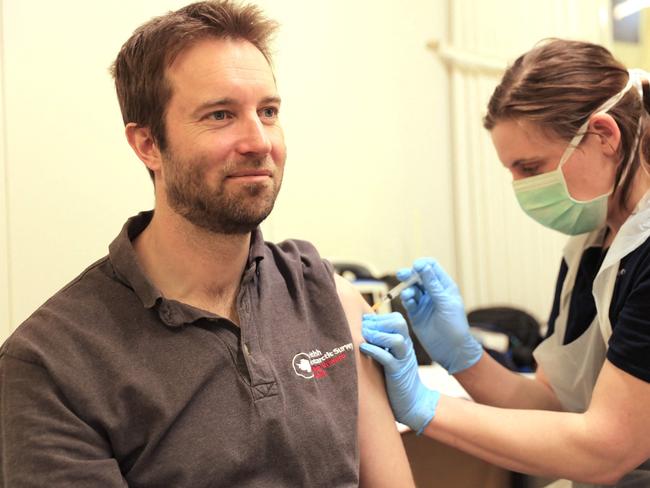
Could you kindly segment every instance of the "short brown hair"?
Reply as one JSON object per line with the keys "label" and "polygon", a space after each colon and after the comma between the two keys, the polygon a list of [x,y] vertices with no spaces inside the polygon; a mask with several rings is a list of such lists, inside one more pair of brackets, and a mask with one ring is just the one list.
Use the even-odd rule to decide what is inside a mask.
{"label": "short brown hair", "polygon": [[[483,122],[486,129],[491,130],[499,121],[520,119],[529,121],[568,142],[599,106],[626,86],[629,77],[626,67],[614,58],[612,54],[602,46],[585,42],[549,38],[521,56],[508,68],[491,96]],[[648,102],[641,99],[636,90],[632,89],[609,111],[621,130],[621,143],[619,149],[620,164],[616,176],[616,187],[621,186],[619,203],[625,208],[628,190],[641,163],[638,150],[629,163],[631,167],[624,182],[620,180],[633,145],[640,118],[647,120]],[[642,133],[640,147],[646,162],[650,161],[650,135],[646,122]],[[644,83],[644,94],[647,87]]]}
{"label": "short brown hair", "polygon": [[165,71],[180,53],[198,41],[210,37],[222,39],[240,39],[248,41],[258,48],[271,65],[269,43],[278,26],[276,22],[266,18],[258,7],[251,5],[240,5],[230,0],[209,0],[190,4],[180,9],[152,19],[135,30],[131,37],[125,42],[111,68],[123,119],[125,125],[132,122],[140,126],[149,128],[156,143],[163,152],[166,148],[165,113],[172,94],[171,87],[165,76]]}

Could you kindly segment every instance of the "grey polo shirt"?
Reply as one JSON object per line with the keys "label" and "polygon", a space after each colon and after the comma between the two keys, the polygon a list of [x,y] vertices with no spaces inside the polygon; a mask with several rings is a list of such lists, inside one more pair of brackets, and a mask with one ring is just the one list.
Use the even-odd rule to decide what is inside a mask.
{"label": "grey polo shirt", "polygon": [[148,225],[152,214],[148,211],[129,220],[109,248],[109,255],[97,262],[50,299],[16,330],[0,350],[0,478],[2,486],[21,487],[307,487],[350,487],[358,485],[357,408],[356,371],[350,331],[335,289],[331,268],[307,242],[291,240],[277,245],[265,243],[259,230],[254,233],[237,303],[240,327],[219,316],[163,297],[140,270],[131,241]]}

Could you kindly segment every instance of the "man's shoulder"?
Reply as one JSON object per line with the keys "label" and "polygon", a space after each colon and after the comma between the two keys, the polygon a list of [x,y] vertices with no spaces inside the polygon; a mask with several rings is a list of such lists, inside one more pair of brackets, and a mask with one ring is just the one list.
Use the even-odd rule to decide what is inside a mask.
{"label": "man's shoulder", "polygon": [[306,240],[292,238],[277,242],[264,241],[266,250],[273,253],[277,253],[288,256],[298,256],[303,255],[310,256],[312,255],[320,257],[319,253],[314,244]]}
{"label": "man's shoulder", "polygon": [[265,241],[265,245],[266,257],[270,258],[277,263],[282,262],[295,266],[303,268],[323,268],[332,274],[332,268],[329,262],[322,258],[315,245],[308,241],[299,239],[288,239],[277,243]]}
{"label": "man's shoulder", "polygon": [[295,286],[304,293],[322,293],[328,290],[335,294],[334,269],[330,262],[323,258],[313,244],[305,240],[297,239],[288,239],[277,243],[265,242],[264,258],[261,264],[262,268],[266,270],[267,276],[275,275],[275,279],[280,279]]}
{"label": "man's shoulder", "polygon": [[88,267],[48,299],[20,324],[3,345],[0,353],[9,354],[20,359],[37,362],[42,348],[53,349],[58,343],[67,339],[74,340],[77,331],[96,321],[101,310],[105,310],[106,298],[111,295],[117,283],[113,277],[108,257],[105,256]]}

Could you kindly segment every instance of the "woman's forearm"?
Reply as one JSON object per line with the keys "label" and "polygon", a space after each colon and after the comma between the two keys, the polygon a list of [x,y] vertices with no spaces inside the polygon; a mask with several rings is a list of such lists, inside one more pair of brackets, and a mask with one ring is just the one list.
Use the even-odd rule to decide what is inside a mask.
{"label": "woman's forearm", "polygon": [[484,353],[479,361],[473,366],[456,374],[455,377],[474,400],[475,402],[498,407],[525,409],[554,410],[561,410],[561,405],[551,388],[541,382],[509,370],[504,367],[496,361],[489,354]]}
{"label": "woman's forearm", "polygon": [[594,430],[589,428],[589,420],[585,414],[531,410],[509,410],[482,405],[456,398],[442,397],[440,401],[434,418],[425,429],[425,435],[457,448],[491,463],[515,471],[536,475],[567,478],[578,481],[607,484],[615,481],[622,475],[620,462],[610,446],[605,445],[608,439],[596,439]]}

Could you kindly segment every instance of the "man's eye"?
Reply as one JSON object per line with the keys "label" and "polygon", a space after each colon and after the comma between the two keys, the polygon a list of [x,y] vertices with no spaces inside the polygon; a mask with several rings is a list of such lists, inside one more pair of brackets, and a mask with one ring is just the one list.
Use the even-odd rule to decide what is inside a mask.
{"label": "man's eye", "polygon": [[226,111],[220,110],[219,111],[215,111],[211,113],[209,117],[215,120],[225,120],[227,116],[227,115]]}
{"label": "man's eye", "polygon": [[262,110],[262,115],[265,117],[269,118],[273,118],[277,116],[279,111],[277,108],[273,107],[267,107]]}

